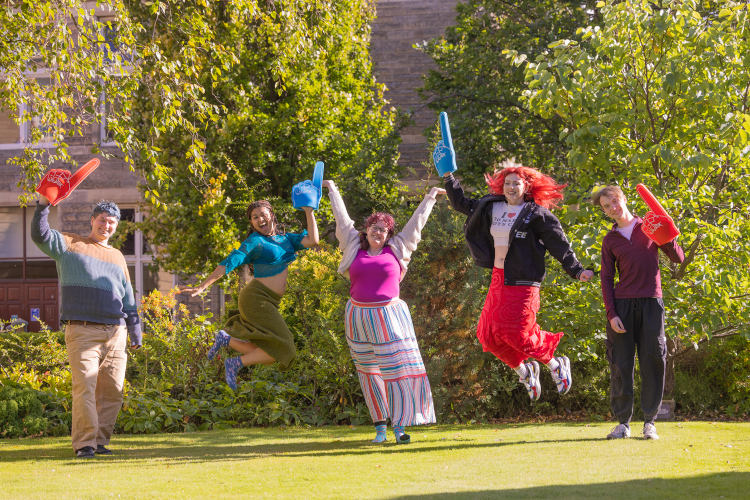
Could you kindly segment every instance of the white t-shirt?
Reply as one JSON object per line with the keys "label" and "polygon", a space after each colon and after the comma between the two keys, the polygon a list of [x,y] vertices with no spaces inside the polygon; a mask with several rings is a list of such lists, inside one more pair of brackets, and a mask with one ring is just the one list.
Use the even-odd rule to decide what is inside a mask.
{"label": "white t-shirt", "polygon": [[496,261],[496,268],[498,262],[502,262],[507,254],[509,246],[510,232],[512,227],[526,203],[516,206],[508,204],[504,202],[494,202],[492,212],[492,223],[490,228],[490,232],[494,241]]}
{"label": "white t-shirt", "polygon": [[635,226],[635,219],[633,219],[629,225],[623,228],[615,228],[617,232],[618,232],[623,235],[623,236],[629,240],[631,240],[632,233]]}

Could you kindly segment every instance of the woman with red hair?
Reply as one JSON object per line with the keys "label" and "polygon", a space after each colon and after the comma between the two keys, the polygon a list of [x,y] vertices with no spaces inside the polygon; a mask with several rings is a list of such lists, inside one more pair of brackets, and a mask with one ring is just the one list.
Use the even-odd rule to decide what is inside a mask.
{"label": "woman with red hair", "polygon": [[565,185],[557,185],[553,179],[532,168],[519,166],[501,169],[484,175],[491,194],[475,199],[467,197],[456,178],[449,172],[444,174],[445,187],[452,207],[468,217],[465,227],[465,237],[476,266],[493,269],[492,281],[477,329],[477,336],[485,352],[491,352],[518,373],[532,400],[538,400],[542,394],[537,359],[549,367],[560,394],[568,393],[572,382],[569,359],[565,356],[554,357],[555,351],[563,334],[543,331],[535,321],[540,304],[539,289],[546,275],[545,256],[547,251],[561,263],[564,269],[571,277],[585,282],[591,279],[593,271],[583,269],[566,238],[559,221],[548,209],[560,203]]}
{"label": "woman with red hair", "polygon": [[446,193],[443,189],[432,187],[401,232],[395,235],[395,222],[390,214],[377,212],[366,218],[364,231],[357,230],[348,215],[342,198],[333,182],[329,180],[322,184],[328,188],[332,209],[336,222],[336,235],[343,256],[337,272],[351,280],[350,295],[345,312],[345,330],[347,340],[366,402],[376,429],[375,443],[386,442],[386,422],[390,417],[397,445],[409,443],[411,438],[405,432],[405,426],[427,424],[436,422],[431,389],[417,341],[408,307],[399,297],[400,282],[405,275],[410,257],[420,240],[421,232],[435,203],[437,195]]}

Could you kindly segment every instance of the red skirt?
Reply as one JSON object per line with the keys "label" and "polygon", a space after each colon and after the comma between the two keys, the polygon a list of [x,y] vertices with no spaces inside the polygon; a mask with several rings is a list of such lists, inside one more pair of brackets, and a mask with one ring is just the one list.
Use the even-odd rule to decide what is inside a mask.
{"label": "red skirt", "polygon": [[546,364],[552,359],[563,333],[554,333],[543,331],[536,322],[536,315],[540,306],[539,288],[531,286],[508,286],[504,284],[504,269],[494,268],[490,288],[480,318],[477,330],[477,337],[485,352],[490,352],[512,368],[517,367],[529,358],[534,358]]}

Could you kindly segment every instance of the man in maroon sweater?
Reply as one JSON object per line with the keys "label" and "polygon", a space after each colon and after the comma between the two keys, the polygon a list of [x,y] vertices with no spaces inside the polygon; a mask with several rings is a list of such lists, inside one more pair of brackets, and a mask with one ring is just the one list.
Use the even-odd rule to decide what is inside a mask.
{"label": "man in maroon sweater", "polygon": [[[660,247],[642,232],[642,219],[631,214],[626,205],[627,199],[619,186],[607,186],[593,194],[593,203],[600,206],[607,216],[615,220],[613,227],[604,237],[602,247],[601,284],[608,322],[607,327],[606,353],[611,372],[611,404],[613,412],[619,423],[606,438],[613,439],[630,437],[630,422],[633,413],[634,373],[635,354],[637,349],[642,382],[641,405],[645,417],[643,435],[645,439],[658,439],[654,422],[662,401],[667,354],[658,249],[662,250],[672,262],[681,263],[685,255],[675,239]],[[618,274],[618,282],[615,288],[615,274]]]}

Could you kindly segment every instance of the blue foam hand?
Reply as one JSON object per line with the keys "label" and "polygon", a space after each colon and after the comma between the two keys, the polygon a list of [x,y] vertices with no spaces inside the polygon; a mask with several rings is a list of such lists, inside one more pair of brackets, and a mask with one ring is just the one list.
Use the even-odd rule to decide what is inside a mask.
{"label": "blue foam hand", "polygon": [[454,151],[450,130],[447,113],[441,112],[439,117],[442,140],[438,142],[433,152],[433,161],[440,176],[457,170],[455,150]]}
{"label": "blue foam hand", "polygon": [[321,196],[321,191],[314,184],[312,180],[306,180],[294,185],[292,192],[292,203],[294,208],[298,210],[302,210],[302,207],[310,207],[316,210],[318,209]]}

